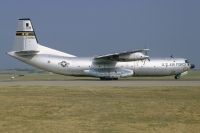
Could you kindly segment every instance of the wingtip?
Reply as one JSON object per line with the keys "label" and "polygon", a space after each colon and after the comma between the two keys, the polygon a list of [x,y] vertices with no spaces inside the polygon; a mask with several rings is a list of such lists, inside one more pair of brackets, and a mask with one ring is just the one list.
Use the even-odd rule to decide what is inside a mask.
{"label": "wingtip", "polygon": [[145,51],[150,51],[150,49],[142,49]]}

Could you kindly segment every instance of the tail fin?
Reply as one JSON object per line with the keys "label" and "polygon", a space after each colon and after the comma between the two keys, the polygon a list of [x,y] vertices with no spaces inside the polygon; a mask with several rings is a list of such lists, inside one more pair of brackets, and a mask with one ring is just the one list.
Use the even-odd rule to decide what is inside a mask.
{"label": "tail fin", "polygon": [[28,18],[21,18],[23,19],[18,19],[18,27],[16,32],[16,36],[13,50],[16,51],[37,51],[38,47],[38,43],[37,38],[34,31],[33,27],[31,23],[31,20]]}
{"label": "tail fin", "polygon": [[13,49],[14,50],[10,52],[7,54],[13,55],[13,53],[21,56],[25,56],[34,55],[38,53],[43,54],[48,54],[60,56],[72,57],[76,57],[73,55],[69,54],[53,49],[49,48],[39,44],[37,40],[37,38],[34,30],[30,19],[28,18],[21,18],[23,19],[18,19],[18,27],[16,33],[15,41]]}

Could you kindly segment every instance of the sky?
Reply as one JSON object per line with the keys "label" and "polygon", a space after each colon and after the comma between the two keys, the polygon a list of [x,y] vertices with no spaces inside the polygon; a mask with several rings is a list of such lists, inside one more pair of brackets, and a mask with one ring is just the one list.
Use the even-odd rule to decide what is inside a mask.
{"label": "sky", "polygon": [[197,68],[200,68],[200,7],[199,9],[200,1],[198,0],[1,0],[0,5],[0,69],[29,68],[30,66],[10,57],[5,53],[11,50],[13,46],[17,23],[17,19],[27,17],[31,19],[40,44],[65,52],[78,56],[93,56],[146,48],[150,48],[149,56],[152,57],[171,57],[169,56],[188,58],[190,62],[195,64]]}

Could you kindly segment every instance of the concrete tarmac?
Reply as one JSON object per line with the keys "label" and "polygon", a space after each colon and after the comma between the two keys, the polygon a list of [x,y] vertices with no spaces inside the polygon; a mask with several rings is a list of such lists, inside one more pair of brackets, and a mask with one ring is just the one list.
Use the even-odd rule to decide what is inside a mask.
{"label": "concrete tarmac", "polygon": [[109,81],[91,80],[75,80],[69,81],[71,80],[65,81],[14,81],[10,80],[12,81],[0,81],[0,86],[36,86],[40,85],[45,86],[82,86],[100,86],[104,87],[108,86],[115,87],[122,87],[147,86],[199,86],[200,88],[200,81],[196,80],[197,81],[193,80],[172,80],[127,80]]}

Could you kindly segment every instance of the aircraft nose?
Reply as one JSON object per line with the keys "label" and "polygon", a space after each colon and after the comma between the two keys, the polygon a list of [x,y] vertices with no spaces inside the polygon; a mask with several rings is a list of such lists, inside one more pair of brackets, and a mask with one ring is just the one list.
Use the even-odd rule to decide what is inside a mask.
{"label": "aircraft nose", "polygon": [[190,69],[194,69],[195,67],[195,65],[193,64],[191,64]]}

